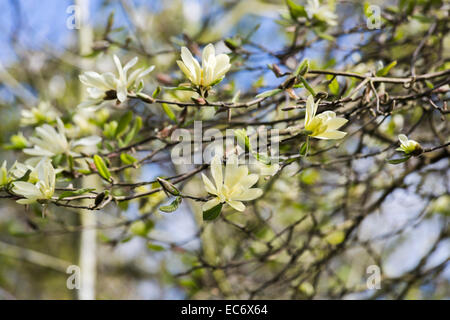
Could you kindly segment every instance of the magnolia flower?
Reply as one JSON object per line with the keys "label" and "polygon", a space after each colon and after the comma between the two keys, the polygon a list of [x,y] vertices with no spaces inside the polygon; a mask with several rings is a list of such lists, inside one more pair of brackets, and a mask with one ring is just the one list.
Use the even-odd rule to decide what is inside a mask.
{"label": "magnolia flower", "polygon": [[248,167],[244,165],[239,167],[237,156],[233,154],[227,160],[225,170],[225,178],[223,175],[223,170],[220,157],[216,155],[211,162],[211,173],[215,183],[214,185],[208,177],[202,174],[202,178],[207,192],[217,197],[210,200],[203,205],[203,211],[206,211],[222,203],[226,203],[238,211],[244,211],[245,205],[240,201],[250,201],[262,196],[262,190],[258,188],[251,188],[258,180],[259,176],[256,174],[248,174]]}
{"label": "magnolia flower", "polygon": [[45,200],[49,199],[53,196],[55,189],[55,171],[52,165],[50,160],[47,158],[43,158],[39,163],[36,168],[38,179],[39,180],[35,183],[21,181],[13,182],[13,191],[17,194],[22,196],[26,199],[21,199],[17,200],[17,203],[24,204],[30,204],[35,202],[39,200]]}
{"label": "magnolia flower", "polygon": [[402,134],[401,133],[398,137],[398,138],[400,142],[400,147],[395,150],[400,151],[402,151],[406,154],[419,154],[423,151],[419,143],[413,140],[408,139],[406,135]]}
{"label": "magnolia flower", "polygon": [[28,140],[34,145],[33,148],[23,149],[24,153],[34,156],[41,157],[52,157],[59,154],[67,154],[75,156],[80,154],[74,152],[78,147],[85,146],[91,146],[95,145],[101,141],[101,138],[97,136],[90,136],[74,141],[68,141],[65,134],[65,128],[61,119],[57,118],[57,124],[58,130],[47,124],[36,128],[36,133],[37,137],[32,137]]}
{"label": "magnolia flower", "polygon": [[12,176],[16,179],[21,179],[29,170],[30,172],[27,182],[34,183],[38,181],[38,175],[36,167],[31,166],[33,165],[28,164],[24,164],[17,161],[16,161],[10,170]]}
{"label": "magnolia flower", "polygon": [[35,106],[30,110],[22,110],[21,113],[20,125],[34,125],[47,122],[47,123],[55,121],[59,114],[59,113],[50,103],[45,101],[41,101],[36,108]]}
{"label": "magnolia flower", "polygon": [[143,78],[154,69],[154,65],[147,68],[139,68],[134,71],[128,76],[127,74],[129,69],[133,67],[139,59],[136,57],[131,60],[123,67],[118,57],[114,54],[113,59],[118,72],[118,77],[112,73],[108,72],[101,74],[92,71],[86,72],[82,75],[79,76],[80,81],[87,86],[88,86],[87,91],[89,95],[89,100],[81,104],[80,106],[94,105],[99,103],[109,96],[109,91],[114,91],[119,101],[123,102],[127,99],[128,91],[131,90],[137,90],[143,87]]}
{"label": "magnolia flower", "polygon": [[338,131],[338,129],[344,125],[348,120],[344,118],[340,118],[336,116],[335,112],[331,111],[326,111],[316,116],[316,114],[319,102],[315,103],[312,95],[308,97],[306,104],[305,125],[305,129],[312,132],[309,136],[321,139],[339,139],[343,138],[346,134],[346,132]]}
{"label": "magnolia flower", "polygon": [[206,87],[211,86],[221,81],[231,66],[229,62],[229,57],[225,54],[215,55],[215,49],[212,44],[208,44],[204,49],[202,55],[202,67],[199,63],[196,58],[194,58],[189,50],[185,47],[181,47],[181,55],[182,61],[178,60],[177,63],[180,68],[189,80],[195,85],[202,87]]}
{"label": "magnolia flower", "polygon": [[6,160],[5,160],[0,168],[0,186],[3,186],[7,184],[11,180],[9,174],[8,175],[8,171],[6,168],[7,163]]}
{"label": "magnolia flower", "polygon": [[331,10],[329,6],[325,5],[320,5],[320,4],[319,0],[308,0],[305,9],[309,19],[313,19],[314,18],[321,21],[325,22],[331,26],[333,26],[337,25],[337,15]]}

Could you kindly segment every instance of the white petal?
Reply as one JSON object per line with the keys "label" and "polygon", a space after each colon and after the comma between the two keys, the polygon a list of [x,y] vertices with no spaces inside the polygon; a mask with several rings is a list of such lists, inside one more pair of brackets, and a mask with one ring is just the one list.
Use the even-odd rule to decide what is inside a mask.
{"label": "white petal", "polygon": [[201,68],[197,60],[193,57],[191,53],[186,47],[182,47],[181,50],[181,57],[185,65],[190,72],[195,78],[194,82],[195,81],[200,81],[201,77]]}
{"label": "white petal", "polygon": [[258,174],[251,174],[246,176],[239,181],[239,184],[245,189],[247,189],[254,185],[258,180],[259,178]]}
{"label": "white petal", "polygon": [[232,201],[227,201],[227,205],[228,204],[233,208],[236,210],[241,212],[245,210],[245,206],[242,202],[238,201],[236,201],[230,200]]}
{"label": "white petal", "polygon": [[226,72],[230,69],[231,65],[229,62],[230,60],[227,54],[221,54],[216,57],[215,76],[215,80],[224,76]]}
{"label": "white petal", "polygon": [[215,198],[213,199],[208,201],[202,206],[202,210],[205,211],[206,211],[218,205],[219,203],[220,205],[220,201],[219,198]]}
{"label": "white petal", "polygon": [[74,147],[79,146],[90,146],[98,144],[100,141],[101,143],[101,138],[98,136],[90,136],[78,140],[76,141],[72,144]]}
{"label": "white petal", "polygon": [[317,110],[317,106],[314,102],[314,99],[312,95],[311,95],[307,98],[306,107],[305,122],[305,126],[310,123],[310,122],[314,117]]}
{"label": "white petal", "polygon": [[335,118],[331,119],[326,122],[327,128],[327,130],[336,130],[338,129],[348,122],[348,120],[344,118]]}
{"label": "white petal", "polygon": [[212,194],[217,195],[217,191],[215,187],[212,182],[211,182],[207,176],[202,173],[202,177],[205,188],[208,193]]}
{"label": "white petal", "polygon": [[233,198],[234,200],[245,201],[250,201],[260,197],[263,193],[263,190],[258,188],[251,188],[253,189],[248,189],[244,191],[241,195],[238,196]]}
{"label": "white petal", "polygon": [[220,193],[222,189],[223,184],[223,180],[222,165],[221,158],[217,155],[212,159],[211,164],[211,172],[216,186],[216,190]]}
{"label": "white petal", "polygon": [[348,133],[344,132],[335,130],[333,131],[327,131],[316,136],[312,136],[319,139],[341,139]]}
{"label": "white petal", "polygon": [[195,84],[200,84],[196,82],[198,81],[197,80],[195,74],[192,73],[186,66],[182,61],[178,60],[177,59],[177,63],[179,67],[185,75],[191,82]]}
{"label": "white petal", "polygon": [[408,139],[406,135],[402,134],[401,134],[397,136],[399,137],[398,138],[401,143],[405,145],[408,143]]}
{"label": "white petal", "polygon": [[215,59],[215,49],[213,44],[208,44],[204,49],[202,53],[202,66],[204,69],[206,65],[213,59]]}
{"label": "white petal", "polygon": [[119,78],[122,80],[124,80],[125,77],[123,69],[119,58],[115,55],[114,54],[113,58],[115,65],[119,75]]}
{"label": "white petal", "polygon": [[133,67],[137,62],[138,61],[138,57],[135,57],[132,59],[124,66],[123,71],[124,71],[124,75],[126,75],[129,69]]}

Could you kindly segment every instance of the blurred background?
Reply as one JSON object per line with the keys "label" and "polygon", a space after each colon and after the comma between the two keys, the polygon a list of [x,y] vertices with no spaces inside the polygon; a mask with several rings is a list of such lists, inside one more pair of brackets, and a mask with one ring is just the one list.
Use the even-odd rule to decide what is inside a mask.
{"label": "blurred background", "polygon": [[[68,208],[50,207],[44,217],[39,207],[25,208],[8,199],[0,199],[0,299],[77,299],[80,293],[67,287],[67,266],[79,265],[84,253],[89,257],[92,282],[87,297],[102,299],[149,299],[274,298],[297,299],[309,298],[340,299],[367,298],[448,299],[450,295],[450,241],[448,237],[450,175],[447,156],[407,173],[408,165],[389,166],[376,156],[358,159],[335,167],[302,169],[298,163],[287,166],[274,182],[270,192],[249,215],[204,225],[198,203],[185,201],[175,213],[163,214],[156,207],[167,199],[162,193],[88,213],[95,216],[96,232],[84,234],[83,213]],[[239,89],[243,100],[276,86],[281,82],[266,65],[278,62],[286,71],[303,58],[311,58],[312,68],[368,72],[379,63],[397,59],[398,66],[390,76],[407,76],[409,57],[429,28],[429,20],[443,4],[439,1],[429,1],[431,8],[416,19],[393,19],[396,25],[373,31],[365,29],[364,3],[357,1],[338,1],[334,3],[339,25],[319,30],[299,29],[304,41],[295,55],[279,58],[293,42],[293,28],[286,20],[289,12],[285,1],[228,1],[224,0],[114,1],[91,0],[69,1],[4,1],[0,2],[0,125],[0,162],[23,161],[23,154],[14,149],[12,140],[19,132],[28,137],[34,131],[21,123],[21,110],[29,110],[44,101],[51,105],[53,112],[69,117],[84,95],[77,75],[86,70],[113,71],[112,53],[119,55],[123,63],[137,55],[142,66],[155,65],[156,69],[146,80],[145,92],[151,93],[158,85],[181,82],[183,77],[176,67],[180,46],[189,44],[192,49],[213,42],[218,52],[231,53],[230,45],[223,41],[249,39],[236,54],[235,67],[220,85],[221,97],[230,100]],[[424,117],[421,102],[415,101],[415,106],[388,115],[377,128],[387,139],[380,141],[368,135],[363,152],[375,152]],[[131,180],[146,181],[183,172],[171,164],[165,156],[124,175]],[[430,57],[417,68],[417,74],[448,68],[449,36],[447,26],[426,49],[429,53],[439,46],[445,56]],[[342,235],[347,223],[367,206],[352,202],[366,195],[369,200],[375,200],[401,175],[403,184],[382,198],[349,235]],[[145,119],[147,133],[169,121],[163,111],[133,102],[133,111]],[[366,285],[368,265],[378,265],[382,271],[382,290],[369,290]],[[427,148],[439,143],[424,121],[415,128],[416,140],[421,136]],[[448,115],[431,110],[430,114],[444,140],[448,141]],[[331,155],[344,156],[360,149],[361,140],[347,139],[341,151],[332,151]],[[182,187],[188,192],[204,196],[201,179],[192,179]],[[282,114],[271,109],[260,120],[275,120],[297,115],[296,110]],[[79,28],[74,27],[74,5],[83,8]],[[400,6],[397,1],[370,1],[384,8]],[[92,118],[87,122],[73,120],[74,126],[89,131]],[[291,264],[292,252],[305,245],[303,254]],[[111,110],[95,117],[120,117],[121,111]],[[267,242],[281,250],[265,256]],[[305,224],[298,219],[313,213],[316,218]],[[402,16],[400,11],[387,11],[393,17]],[[207,109],[199,118],[211,119]],[[345,241],[339,252],[332,249]],[[278,106],[291,105],[288,98]],[[285,266],[290,269],[286,272],[277,276]],[[267,289],[257,286],[268,281]],[[412,14],[421,15],[421,6]],[[225,267],[207,268],[212,265]]]}

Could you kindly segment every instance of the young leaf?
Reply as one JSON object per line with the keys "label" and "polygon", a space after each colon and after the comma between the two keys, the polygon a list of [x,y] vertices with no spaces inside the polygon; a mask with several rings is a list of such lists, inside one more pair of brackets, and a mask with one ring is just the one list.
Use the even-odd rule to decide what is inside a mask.
{"label": "young leaf", "polygon": [[251,147],[250,142],[245,129],[238,129],[233,131],[237,139],[238,144],[246,151],[250,151],[251,149]]}
{"label": "young leaf", "polygon": [[307,139],[302,145],[300,149],[300,155],[302,156],[306,156],[308,154],[309,148],[309,139]]}
{"label": "young leaf", "polygon": [[309,61],[308,59],[304,59],[298,66],[295,72],[294,73],[295,76],[303,76],[308,72],[309,68]]}
{"label": "young leaf", "polygon": [[219,215],[222,209],[223,204],[221,203],[216,206],[208,210],[204,211],[203,212],[203,219],[204,221],[208,221],[216,219]]}
{"label": "young leaf", "polygon": [[154,251],[163,251],[166,249],[163,246],[154,244],[149,242],[148,244],[147,242],[147,248]]}
{"label": "young leaf", "polygon": [[153,98],[155,98],[159,95],[161,91],[161,87],[159,85],[154,91],[152,95]]}
{"label": "young leaf", "polygon": [[256,96],[256,98],[261,98],[270,97],[275,95],[283,91],[280,89],[272,89],[274,90],[269,90],[261,93]]}
{"label": "young leaf", "polygon": [[307,90],[314,96],[316,95],[315,91],[314,90],[309,84],[306,79],[302,76],[299,76],[300,81],[301,81]]}
{"label": "young leaf", "polygon": [[100,156],[96,155],[94,155],[93,159],[96,167],[100,176],[104,178],[105,180],[110,181],[111,174],[110,173],[104,161]]}
{"label": "young leaf", "polygon": [[157,180],[163,189],[169,193],[175,196],[179,196],[180,194],[180,192],[173,184],[166,180],[159,177],[158,176]]}
{"label": "young leaf", "polygon": [[142,127],[142,118],[138,116],[137,118],[136,116],[134,123],[133,128],[129,131],[124,140],[123,143],[125,146],[129,144],[137,134],[140,130]]}
{"label": "young leaf", "polygon": [[115,133],[115,137],[117,138],[122,136],[127,130],[132,119],[133,115],[131,111],[128,111],[120,120],[116,129]]}
{"label": "young leaf", "polygon": [[399,164],[407,161],[412,156],[406,156],[406,157],[396,159],[392,159],[386,161],[389,163],[392,164],[396,165],[394,164]]}
{"label": "young leaf", "polygon": [[166,103],[162,103],[161,105],[164,111],[169,118],[170,119],[175,122],[177,122],[177,119],[174,113],[170,107]]}
{"label": "young leaf", "polygon": [[396,67],[397,61],[395,60],[388,65],[382,68],[376,72],[376,75],[379,76],[385,76],[395,65]]}
{"label": "young leaf", "polygon": [[60,194],[58,198],[58,200],[68,197],[75,196],[90,192],[96,189],[92,188],[84,188],[82,189],[71,191],[65,191]]}
{"label": "young leaf", "polygon": [[307,14],[305,9],[303,6],[296,3],[292,0],[286,0],[286,3],[287,5],[292,18],[295,20],[300,17],[307,17]]}
{"label": "young leaf", "polygon": [[[330,75],[330,76],[327,77],[329,81],[330,79],[331,81],[328,85],[329,88],[331,93],[336,96],[340,95],[339,94],[339,81],[338,83],[337,78]],[[334,80],[331,80],[332,79]]]}
{"label": "young leaf", "polygon": [[166,206],[162,206],[158,209],[161,211],[166,213],[170,213],[174,211],[178,208],[182,201],[182,197],[178,196],[170,204]]}
{"label": "young leaf", "polygon": [[130,155],[126,153],[121,153],[120,158],[123,163],[128,165],[137,162],[137,159]]}

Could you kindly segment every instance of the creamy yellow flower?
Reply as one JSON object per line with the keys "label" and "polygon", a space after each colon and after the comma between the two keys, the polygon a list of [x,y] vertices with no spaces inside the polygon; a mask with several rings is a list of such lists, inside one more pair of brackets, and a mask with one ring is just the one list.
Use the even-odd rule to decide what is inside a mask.
{"label": "creamy yellow flower", "polygon": [[231,66],[229,58],[226,54],[215,55],[215,49],[212,44],[208,44],[204,49],[202,53],[202,67],[199,63],[196,58],[194,58],[189,50],[185,47],[181,47],[181,55],[182,61],[178,60],[177,63],[180,68],[189,80],[195,85],[203,87],[207,87],[215,84],[221,81],[230,68]]}
{"label": "creamy yellow flower", "polygon": [[47,158],[43,158],[39,163],[36,168],[38,180],[36,183],[25,182],[23,181],[18,181],[13,183],[14,187],[13,188],[14,193],[22,196],[26,199],[21,199],[17,200],[17,203],[24,204],[30,204],[35,202],[39,200],[45,200],[49,199],[53,196],[55,189],[55,171],[51,163],[51,161]]}
{"label": "creamy yellow flower", "polygon": [[101,138],[97,136],[93,136],[85,137],[75,141],[68,141],[66,137],[66,131],[63,123],[60,118],[57,118],[57,126],[58,130],[47,124],[36,128],[36,136],[29,139],[29,141],[33,144],[33,148],[27,148],[23,150],[24,153],[38,157],[52,157],[59,154],[69,154],[75,156],[80,154],[73,152],[82,147],[94,146],[101,141]]}
{"label": "creamy yellow flower", "polygon": [[318,115],[316,115],[317,110],[319,102],[315,103],[313,96],[309,96],[306,103],[305,125],[305,129],[312,132],[309,136],[321,139],[339,139],[343,138],[346,134],[346,132],[339,131],[337,130],[345,124],[348,120],[344,118],[336,117],[335,112],[331,111],[326,111]]}
{"label": "creamy yellow flower", "polygon": [[406,154],[411,154],[417,152],[421,153],[422,149],[419,143],[413,140],[408,139],[406,135],[402,134],[401,133],[398,137],[398,138],[400,142],[400,147],[395,150],[399,151],[403,151]]}
{"label": "creamy yellow flower", "polygon": [[87,107],[101,103],[106,96],[105,93],[112,90],[116,92],[117,99],[121,102],[127,101],[128,90],[135,90],[143,86],[143,78],[154,69],[154,65],[147,68],[139,68],[134,71],[128,76],[127,73],[137,62],[138,58],[136,57],[132,59],[123,67],[118,57],[114,54],[113,59],[118,73],[118,77],[110,72],[100,74],[96,72],[89,71],[79,76],[80,81],[88,87],[87,90],[89,95],[89,99],[78,106],[83,107]]}
{"label": "creamy yellow flower", "polygon": [[227,160],[225,170],[225,175],[223,175],[223,168],[221,158],[216,155],[211,162],[211,173],[215,183],[214,185],[209,178],[202,173],[202,176],[206,191],[216,197],[210,200],[203,205],[203,211],[208,210],[222,203],[226,203],[236,210],[241,211],[245,211],[245,206],[241,201],[251,201],[261,196],[263,192],[260,188],[251,188],[258,180],[259,176],[256,174],[248,174],[248,167],[245,165],[239,166],[237,156],[233,154]]}

